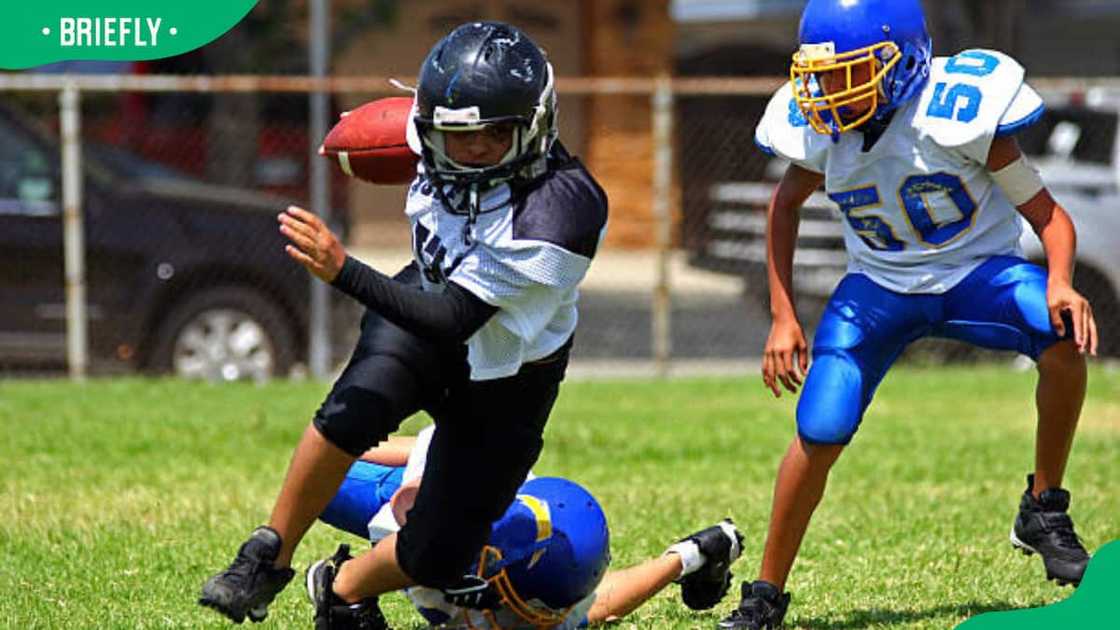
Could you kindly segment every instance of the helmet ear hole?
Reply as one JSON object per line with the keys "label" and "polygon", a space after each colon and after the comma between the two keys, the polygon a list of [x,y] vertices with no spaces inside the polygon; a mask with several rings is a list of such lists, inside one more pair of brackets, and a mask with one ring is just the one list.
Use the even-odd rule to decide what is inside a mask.
{"label": "helmet ear hole", "polygon": [[906,63],[906,70],[909,71],[913,70],[917,63],[916,59],[912,56],[908,56]]}

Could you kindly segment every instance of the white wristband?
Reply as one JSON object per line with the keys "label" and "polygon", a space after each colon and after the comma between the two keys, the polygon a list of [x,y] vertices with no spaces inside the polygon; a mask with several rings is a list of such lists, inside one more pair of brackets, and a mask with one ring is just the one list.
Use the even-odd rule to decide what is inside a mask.
{"label": "white wristband", "polygon": [[679,556],[682,564],[682,569],[679,578],[684,577],[694,572],[700,568],[705,564],[705,559],[696,543],[691,540],[686,540],[675,544],[667,549],[664,555],[674,553]]}
{"label": "white wristband", "polygon": [[992,179],[997,183],[1014,206],[1018,207],[1029,201],[1043,189],[1045,185],[1038,172],[1024,158],[1021,157],[998,171],[991,173]]}

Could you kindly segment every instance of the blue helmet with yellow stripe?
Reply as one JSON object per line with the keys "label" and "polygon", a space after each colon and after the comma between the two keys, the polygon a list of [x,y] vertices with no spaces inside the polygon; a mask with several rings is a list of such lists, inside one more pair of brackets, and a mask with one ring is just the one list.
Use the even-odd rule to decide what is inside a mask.
{"label": "blue helmet with yellow stripe", "polygon": [[[835,134],[855,128],[873,118],[880,119],[919,94],[929,79],[932,46],[920,0],[809,0],[803,12],[799,30],[799,48],[794,55],[790,73],[796,102],[814,130],[826,134]],[[834,85],[826,90],[822,78],[832,74]],[[854,116],[847,113],[858,105],[859,113]]]}
{"label": "blue helmet with yellow stripe", "polygon": [[560,623],[571,608],[592,593],[605,574],[610,559],[608,526],[605,515],[597,500],[584,488],[570,480],[554,477],[539,477],[522,484],[516,499],[500,520],[493,524],[489,543],[484,549],[477,569],[480,576],[488,580],[500,595],[504,605],[528,623],[546,627]]}

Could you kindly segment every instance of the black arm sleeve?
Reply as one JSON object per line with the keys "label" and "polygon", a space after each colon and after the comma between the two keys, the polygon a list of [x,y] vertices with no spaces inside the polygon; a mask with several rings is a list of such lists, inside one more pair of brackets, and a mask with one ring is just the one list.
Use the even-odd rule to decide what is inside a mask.
{"label": "black arm sleeve", "polygon": [[[498,308],[483,301],[459,285],[448,283],[442,293],[428,292],[389,277],[353,258],[348,256],[342,269],[332,285],[360,302],[393,323],[420,337],[446,343],[463,343],[488,321]],[[407,268],[397,277],[407,277]]]}
{"label": "black arm sleeve", "polygon": [[392,276],[392,280],[400,282],[407,285],[416,286],[420,286],[421,281],[419,269],[414,260],[411,261],[396,274]]}

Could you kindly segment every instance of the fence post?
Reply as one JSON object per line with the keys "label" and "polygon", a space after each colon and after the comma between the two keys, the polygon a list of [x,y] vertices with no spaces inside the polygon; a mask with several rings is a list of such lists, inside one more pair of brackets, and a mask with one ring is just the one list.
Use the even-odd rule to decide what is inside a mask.
{"label": "fence post", "polygon": [[[316,154],[319,146],[326,134],[329,114],[329,92],[315,91],[310,94],[309,156],[310,174],[310,203],[312,211],[319,215],[326,224],[331,225],[331,202],[329,174],[326,161]],[[330,287],[312,278],[311,284],[309,334],[309,369],[314,378],[325,379],[329,376],[331,348],[330,333]],[[329,39],[330,33],[329,10],[329,0],[313,0],[310,4],[310,34],[309,67],[314,77],[326,77],[329,65]]]}
{"label": "fence post", "polygon": [[674,105],[671,79],[667,75],[657,78],[655,89],[651,96],[652,102],[653,159],[652,211],[655,222],[656,274],[652,305],[652,344],[657,376],[663,378],[669,375],[671,355],[671,305],[670,260],[672,244],[672,190],[673,148],[672,142]]}
{"label": "fence post", "polygon": [[71,380],[80,381],[85,380],[88,363],[88,326],[85,279],[85,250],[83,234],[81,140],[80,93],[75,84],[67,84],[59,95],[62,155],[63,232],[67,334],[67,362]]}

